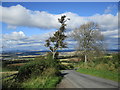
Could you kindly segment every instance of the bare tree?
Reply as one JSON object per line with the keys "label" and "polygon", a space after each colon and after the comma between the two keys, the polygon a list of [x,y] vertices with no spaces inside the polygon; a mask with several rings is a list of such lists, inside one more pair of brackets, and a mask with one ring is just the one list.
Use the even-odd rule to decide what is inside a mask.
{"label": "bare tree", "polygon": [[55,56],[55,55],[58,49],[61,48],[67,48],[67,45],[64,41],[67,36],[64,34],[65,29],[66,25],[65,23],[67,20],[71,20],[69,19],[65,19],[66,17],[64,14],[63,17],[62,15],[60,19],[58,19],[58,20],[61,25],[61,26],[58,31],[55,32],[53,36],[46,40],[46,42],[45,46],[48,47],[49,47],[50,51],[52,52],[53,58],[54,60]]}
{"label": "bare tree", "polygon": [[78,45],[77,44],[77,49],[79,52],[80,50],[83,55],[84,55],[85,61],[86,63],[89,58],[88,56],[90,56],[88,55],[92,53],[96,54],[100,54],[100,52],[103,47],[102,48],[103,44],[103,38],[104,40],[102,33],[101,35],[100,29],[98,25],[99,24],[97,24],[93,22],[89,22],[86,24],[84,24],[80,26],[81,27],[74,30],[72,35],[75,40],[76,40]]}

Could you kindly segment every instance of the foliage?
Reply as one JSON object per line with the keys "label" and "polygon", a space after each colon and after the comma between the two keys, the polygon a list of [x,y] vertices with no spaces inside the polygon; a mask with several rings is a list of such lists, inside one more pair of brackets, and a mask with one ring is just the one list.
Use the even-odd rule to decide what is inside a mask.
{"label": "foliage", "polygon": [[78,44],[77,46],[77,50],[80,51],[81,49],[81,55],[82,53],[85,57],[85,62],[88,60],[90,60],[90,58],[93,58],[89,56],[98,55],[96,54],[100,55],[101,52],[100,52],[103,47],[102,48],[103,44],[103,36],[100,32],[100,28],[99,28],[98,24],[97,24],[93,22],[89,22],[86,24],[84,24],[80,26],[80,28],[75,29],[72,35],[75,40],[76,40]]}
{"label": "foliage", "polygon": [[23,82],[15,81],[17,80],[13,77],[9,77],[5,80],[4,78],[2,86],[4,88],[55,88],[55,87],[59,82],[61,79],[61,77],[56,75],[55,72],[56,74],[56,69],[54,68],[49,68],[44,71],[43,72],[41,75],[33,76],[27,79]]}
{"label": "foliage", "polygon": [[10,65],[2,66],[2,70],[3,72],[6,71],[18,71],[19,69],[22,65],[16,65],[8,64]]}
{"label": "foliage", "polygon": [[17,78],[20,82],[21,81],[23,80],[23,81],[31,77],[36,76],[42,75],[43,72],[49,68],[52,68],[50,67],[55,68],[56,72],[55,74],[59,74],[59,70],[57,69],[59,69],[58,65],[57,60],[53,59],[51,55],[49,55],[45,58],[46,57],[40,57],[42,56],[35,58],[35,60],[28,63],[20,68],[19,71]]}
{"label": "foliage", "polygon": [[[46,58],[46,62],[49,66],[50,64],[50,67],[55,67],[57,70],[59,67],[59,59],[53,59],[52,57],[52,53],[50,52],[48,52]],[[55,57],[57,54],[56,52],[56,54]]]}
{"label": "foliage", "polygon": [[3,61],[2,64],[2,71],[18,71],[20,67],[26,63],[27,62],[29,62],[29,59],[28,61],[24,60],[18,60],[20,59],[13,61],[11,60],[7,61]]}
{"label": "foliage", "polygon": [[62,63],[59,67],[60,70],[67,70],[75,68],[74,67],[74,66],[70,64],[68,65],[62,65]]}
{"label": "foliage", "polygon": [[48,55],[46,58],[42,56],[40,56],[36,57],[34,61],[31,61],[20,67],[19,71],[17,75],[14,79],[3,80],[3,87],[6,88],[4,87],[9,88],[17,88],[15,87],[22,88],[48,88],[52,87],[51,88],[56,86],[56,84],[60,81],[61,77],[58,75],[60,74],[58,64],[55,59],[53,59],[51,55]]}
{"label": "foliage", "polygon": [[43,60],[39,59],[34,60],[36,61],[32,61],[26,64],[19,69],[18,77],[17,75],[18,80],[22,81],[23,80],[30,78],[32,74],[36,75],[40,75],[43,71],[44,70],[47,68],[47,64],[45,62],[43,58]]}
{"label": "foliage", "polygon": [[[15,74],[16,72],[2,73],[2,77],[10,76],[10,77],[4,78],[4,79],[2,79],[2,88],[4,89],[4,88],[17,88],[17,87],[20,87],[20,84],[18,82],[16,82],[15,78],[16,78],[16,75],[12,75]],[[11,74],[12,76],[10,76]]]}
{"label": "foliage", "polygon": [[111,54],[112,57],[104,57],[106,56],[102,57],[98,58],[98,57],[93,60],[88,62],[89,63],[84,63],[83,61],[79,62],[78,65],[75,66],[79,68],[77,71],[85,74],[88,74],[100,77],[103,77],[104,78],[113,80],[118,81],[118,74],[120,74],[120,73],[117,72],[120,70],[120,65],[119,67],[120,63],[119,58],[119,54],[117,53]]}
{"label": "foliage", "polygon": [[[64,16],[61,16],[61,18],[59,19],[58,20],[61,25],[61,27],[59,28],[59,30],[54,33],[54,35],[48,39],[46,40],[46,44],[45,45],[46,47],[49,47],[50,50],[52,52],[52,55],[53,55],[53,60],[55,58],[55,54],[57,52],[58,48],[67,48],[67,46],[66,46],[67,44],[63,42],[67,36],[64,33],[65,32],[65,26],[67,25],[65,23],[67,20],[65,20],[66,17],[65,15]],[[68,20],[69,20],[69,19]]]}
{"label": "foliage", "polygon": [[56,69],[54,68],[48,68],[44,71],[43,71],[42,75],[36,77],[32,77],[27,80],[23,83],[22,82],[22,87],[25,88],[55,88],[55,87],[60,80],[61,78],[62,77],[58,77],[56,74]]}
{"label": "foliage", "polygon": [[94,68],[98,70],[103,70],[116,71],[117,73],[119,66],[120,68],[119,64],[120,64],[118,57],[118,54],[114,54],[113,53],[112,58],[106,57],[98,57],[88,62],[87,64],[81,61],[78,65],[78,67],[83,68]]}
{"label": "foliage", "polygon": [[[22,88],[55,88],[59,81],[60,81],[61,77],[56,76],[52,76],[46,77],[45,75],[43,76],[37,76],[35,79],[34,77],[30,78],[26,81],[22,83]],[[39,82],[39,83],[38,84],[38,82]]]}
{"label": "foliage", "polygon": [[20,83],[15,81],[15,79],[10,79],[8,80],[3,80],[2,82],[2,86],[3,90],[5,88],[19,88],[20,87]]}

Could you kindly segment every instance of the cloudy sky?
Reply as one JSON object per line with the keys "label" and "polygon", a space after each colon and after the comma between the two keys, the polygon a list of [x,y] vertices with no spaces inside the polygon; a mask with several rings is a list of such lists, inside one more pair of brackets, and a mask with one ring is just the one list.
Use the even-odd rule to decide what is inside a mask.
{"label": "cloudy sky", "polygon": [[[2,23],[2,33],[0,34],[2,37],[2,46],[3,50],[47,50],[46,46],[44,48],[45,40],[48,38],[61,26],[58,22],[58,17],[59,19],[61,15],[66,15],[69,19],[70,17],[70,21],[67,22],[67,26],[66,35],[70,36],[69,35],[74,29],[79,27],[83,24],[90,21],[94,21],[100,25],[102,34],[105,36],[105,42],[108,49],[117,49],[118,47],[118,3],[106,2],[79,2],[72,3],[66,2],[55,2],[57,3],[51,2],[24,2],[16,2],[18,3],[12,2],[3,2],[1,7],[0,5],[0,12],[3,11],[0,14],[0,17],[2,17],[2,19],[0,19],[0,23]],[[66,49],[74,49],[75,45],[76,45],[76,41],[72,40],[71,38],[67,38],[66,42],[68,43],[68,48]]]}

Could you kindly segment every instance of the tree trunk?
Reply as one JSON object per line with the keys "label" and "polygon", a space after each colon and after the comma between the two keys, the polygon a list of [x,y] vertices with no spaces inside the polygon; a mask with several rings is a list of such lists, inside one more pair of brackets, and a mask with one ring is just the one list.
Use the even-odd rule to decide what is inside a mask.
{"label": "tree trunk", "polygon": [[87,56],[85,54],[85,64],[87,61]]}
{"label": "tree trunk", "polygon": [[53,59],[55,59],[55,53],[57,52],[53,52]]}

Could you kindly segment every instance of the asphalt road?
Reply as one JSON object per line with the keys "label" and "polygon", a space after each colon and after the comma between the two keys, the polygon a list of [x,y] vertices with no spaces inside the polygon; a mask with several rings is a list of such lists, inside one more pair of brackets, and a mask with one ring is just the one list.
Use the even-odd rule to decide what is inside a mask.
{"label": "asphalt road", "polygon": [[78,72],[77,72],[74,70],[66,70],[62,71],[62,73],[64,76],[63,80],[57,85],[57,88],[115,88],[113,89],[118,88],[118,83],[111,80],[108,80],[92,76],[84,74],[82,74]]}

